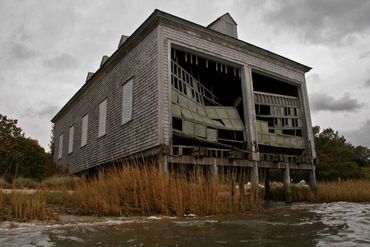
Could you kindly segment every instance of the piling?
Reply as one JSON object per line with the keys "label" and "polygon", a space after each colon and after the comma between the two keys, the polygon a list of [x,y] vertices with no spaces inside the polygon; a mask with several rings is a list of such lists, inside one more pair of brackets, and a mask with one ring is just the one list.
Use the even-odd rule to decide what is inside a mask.
{"label": "piling", "polygon": [[292,201],[292,194],[290,182],[290,175],[289,164],[290,163],[286,162],[286,165],[284,173],[284,188],[285,202],[287,203],[291,203]]}
{"label": "piling", "polygon": [[258,165],[257,161],[254,161],[251,173],[251,181],[252,197],[256,199],[258,198],[259,188],[259,178],[258,169]]}
{"label": "piling", "polygon": [[264,179],[265,187],[265,199],[270,199],[271,197],[271,190],[270,173],[270,169],[265,169],[265,175]]}

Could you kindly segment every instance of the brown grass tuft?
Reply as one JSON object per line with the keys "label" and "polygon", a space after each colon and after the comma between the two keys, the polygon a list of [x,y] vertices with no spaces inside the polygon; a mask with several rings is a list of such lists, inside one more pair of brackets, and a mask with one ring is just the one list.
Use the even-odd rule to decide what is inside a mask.
{"label": "brown grass tuft", "polygon": [[[339,201],[356,202],[370,202],[370,180],[346,180],[338,182],[339,181],[331,182],[319,182],[317,185],[317,189],[316,193],[313,193],[310,188],[303,187],[292,187],[292,198],[294,202],[303,201],[307,201],[316,203],[325,202],[335,202]],[[283,200],[284,196],[284,189],[282,184],[274,184],[271,188],[271,192],[273,199],[279,200]]]}
{"label": "brown grass tuft", "polygon": [[10,196],[10,213],[12,217],[17,220],[35,220],[33,219],[42,220],[49,218],[45,210],[46,206],[46,202],[37,194],[32,194],[32,195],[20,193],[12,193]]}

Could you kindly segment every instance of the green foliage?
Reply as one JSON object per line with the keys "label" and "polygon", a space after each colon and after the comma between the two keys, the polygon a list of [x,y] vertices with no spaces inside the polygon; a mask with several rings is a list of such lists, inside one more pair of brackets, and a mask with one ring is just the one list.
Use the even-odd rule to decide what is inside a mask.
{"label": "green foliage", "polygon": [[315,139],[316,149],[319,162],[317,169],[317,175],[318,179],[323,180],[352,179],[366,177],[360,166],[370,166],[370,150],[366,147],[359,146],[355,147],[336,131],[330,128],[324,129],[321,132],[319,126],[313,127]]}
{"label": "green foliage", "polygon": [[17,126],[17,120],[8,119],[8,117],[0,114],[0,175],[9,181],[17,177],[25,177],[35,179],[41,179],[44,175],[46,167],[50,164],[49,156],[36,140],[30,138],[26,138],[21,128]]}

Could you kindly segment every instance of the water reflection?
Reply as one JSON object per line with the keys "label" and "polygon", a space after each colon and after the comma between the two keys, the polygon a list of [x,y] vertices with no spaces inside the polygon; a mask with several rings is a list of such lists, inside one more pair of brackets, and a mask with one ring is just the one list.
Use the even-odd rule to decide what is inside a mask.
{"label": "water reflection", "polygon": [[4,222],[0,224],[0,246],[301,246],[370,246],[370,204],[363,204],[339,202],[326,204],[298,204],[286,205],[282,203],[267,204],[263,213],[241,216],[212,217],[185,219],[151,217],[147,218],[94,218],[72,217],[64,219],[64,223],[34,224]]}

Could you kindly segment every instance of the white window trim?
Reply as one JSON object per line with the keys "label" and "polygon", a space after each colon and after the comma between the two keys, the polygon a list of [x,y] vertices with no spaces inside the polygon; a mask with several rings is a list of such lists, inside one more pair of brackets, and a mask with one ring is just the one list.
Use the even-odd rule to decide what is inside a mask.
{"label": "white window trim", "polygon": [[68,154],[74,153],[73,152],[74,136],[74,125],[72,125],[71,127],[70,125],[69,132],[68,147]]}
{"label": "white window trim", "polygon": [[106,135],[107,110],[107,99],[105,99],[99,103],[99,118],[98,133],[98,137],[102,137],[102,136]]}
{"label": "white window trim", "polygon": [[63,155],[63,143],[64,135],[63,133],[59,135],[58,144],[58,160],[62,159]]}
{"label": "white window trim", "polygon": [[[89,116],[90,115],[86,114],[82,117],[81,124],[81,147],[83,147],[87,145],[88,137],[88,124]],[[86,124],[84,124],[85,122],[86,120]]]}
{"label": "white window trim", "polygon": [[122,93],[121,112],[122,116],[121,123],[123,125],[127,123],[132,120],[133,106],[133,78],[132,78],[126,82],[126,83],[122,85]]}

